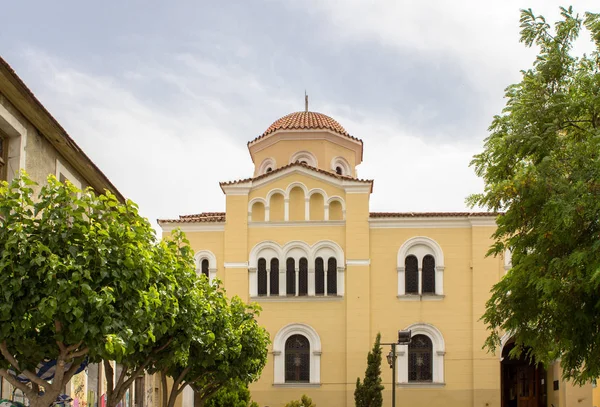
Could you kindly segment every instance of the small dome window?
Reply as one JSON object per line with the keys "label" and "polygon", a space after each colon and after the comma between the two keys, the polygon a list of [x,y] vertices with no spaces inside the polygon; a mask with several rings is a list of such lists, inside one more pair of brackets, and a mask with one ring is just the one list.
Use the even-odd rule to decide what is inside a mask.
{"label": "small dome window", "polygon": [[272,172],[272,168],[270,167],[268,167],[265,172],[267,173]]}
{"label": "small dome window", "polygon": [[275,167],[276,169],[276,163],[274,159],[270,157],[265,159],[264,159],[258,168],[257,173],[257,175],[260,175],[272,172]]}
{"label": "small dome window", "polygon": [[334,157],[331,162],[331,171],[335,172],[337,175],[348,176],[354,176],[352,175],[353,173],[351,167],[347,160],[342,157],[337,156],[339,157]]}
{"label": "small dome window", "polygon": [[341,175],[343,175],[343,171],[341,167],[339,166],[338,165],[335,169],[336,174]]}
{"label": "small dome window", "polygon": [[318,166],[316,158],[313,154],[307,151],[301,151],[292,155],[290,159],[290,163],[298,163],[311,166],[313,167],[317,167]]}

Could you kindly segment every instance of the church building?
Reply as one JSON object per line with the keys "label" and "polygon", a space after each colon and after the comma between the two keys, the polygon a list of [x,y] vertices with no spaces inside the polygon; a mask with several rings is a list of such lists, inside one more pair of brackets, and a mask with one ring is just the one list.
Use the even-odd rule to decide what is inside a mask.
{"label": "church building", "polygon": [[[545,368],[507,357],[512,343],[507,334],[503,349],[494,355],[481,348],[489,332],[480,320],[492,287],[510,268],[510,257],[486,257],[495,227],[496,214],[473,212],[371,212],[369,202],[375,181],[360,178],[356,170],[363,160],[363,141],[349,134],[337,121],[323,114],[309,111],[291,113],[275,121],[264,132],[247,144],[255,171],[248,178],[220,183],[226,198],[225,212],[206,212],[158,221],[165,236],[178,227],[185,232],[196,254],[197,272],[222,281],[229,296],[237,295],[247,302],[257,302],[263,309],[258,322],[268,330],[272,341],[266,366],[259,381],[250,386],[252,397],[260,406],[280,407],[306,393],[320,407],[352,407],[357,377],[364,378],[368,354],[379,331],[385,343],[397,341],[398,330],[411,330],[412,343],[396,347],[396,374],[393,378],[385,357],[391,346],[383,346],[382,374],[385,406],[391,405],[391,387],[396,386],[396,406],[559,407],[592,406],[592,386],[577,387],[560,380],[559,364]],[[193,394],[186,393],[181,402],[184,407],[193,406]]]}

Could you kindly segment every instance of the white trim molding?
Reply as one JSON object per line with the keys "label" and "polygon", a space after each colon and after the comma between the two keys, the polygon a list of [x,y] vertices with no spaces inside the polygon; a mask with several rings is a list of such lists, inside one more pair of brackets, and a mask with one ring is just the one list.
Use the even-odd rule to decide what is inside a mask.
{"label": "white trim molding", "polygon": [[428,237],[422,236],[418,236],[408,239],[400,248],[397,257],[397,285],[398,283],[397,295],[402,296],[407,295],[405,284],[405,261],[407,256],[414,255],[418,261],[418,279],[419,283],[418,294],[422,295],[422,266],[423,258],[427,255],[432,255],[435,261],[435,295],[440,296],[444,296],[444,281],[443,283],[445,265],[444,264],[444,254],[439,244],[434,240]]}
{"label": "white trim molding", "polygon": [[202,260],[208,260],[209,264],[209,282],[213,282],[216,277],[217,269],[217,262],[216,257],[211,251],[207,250],[201,250],[196,252],[194,256],[196,264],[196,274],[200,276],[201,270],[201,264]]}
{"label": "white trim molding", "polygon": [[248,268],[248,263],[246,262],[225,262],[224,265],[225,268],[241,268],[245,269]]}
{"label": "white trim molding", "polygon": [[8,150],[6,168],[7,181],[10,183],[19,173],[20,169],[26,169],[26,156],[28,131],[15,116],[2,105],[0,103],[0,129],[5,133],[8,138]]}
{"label": "white trim molding", "polygon": [[337,173],[336,168],[337,167],[339,166],[343,172],[339,175],[349,176],[353,176],[353,172],[351,167],[347,160],[345,158],[338,156],[339,157],[335,157],[331,160],[331,164],[330,166],[331,170],[335,173]]}
{"label": "white trim molding", "polygon": [[260,165],[257,170],[257,175],[267,174],[267,168],[271,168],[271,172],[272,171],[276,169],[276,162],[274,158],[270,157],[269,157],[265,159],[264,159]]}
{"label": "white trim molding", "polygon": [[370,265],[370,259],[347,259],[346,264],[348,266],[366,266]]}
{"label": "white trim molding", "polygon": [[81,190],[82,188],[82,183],[73,173],[69,171],[63,163],[57,158],[56,161],[56,177],[60,182],[61,173],[65,178],[65,179],[69,181],[72,185]]}
{"label": "white trim molding", "polygon": [[409,382],[408,371],[408,359],[409,346],[397,346],[397,352],[398,356],[397,363],[397,383],[402,385],[407,384],[412,384],[424,386],[431,385],[440,385],[444,383],[444,367],[445,341],[440,331],[432,325],[424,323],[415,323],[403,329],[410,330],[412,337],[419,335],[425,335],[432,341],[432,382],[421,383]]}
{"label": "white trim molding", "polygon": [[294,153],[291,157],[289,163],[301,162],[305,162],[306,164],[315,168],[318,168],[318,162],[315,156],[311,152],[307,151],[301,151]]}
{"label": "white trim molding", "polygon": [[159,225],[164,233],[168,233],[173,231],[179,229],[184,232],[224,232],[225,228],[225,222],[220,222],[210,223],[206,222],[192,223],[170,222],[159,223]]}
{"label": "white trim molding", "polygon": [[[293,323],[281,328],[273,340],[274,370],[274,385],[291,384],[285,382],[285,342],[293,335],[301,335],[308,339],[310,346],[310,379],[308,384],[313,385],[320,384],[320,364],[322,351],[320,338],[316,331],[311,326],[300,323]],[[295,386],[301,387],[303,383],[294,383]]]}
{"label": "white trim molding", "polygon": [[[327,278],[325,277],[325,288],[323,296],[331,296],[335,297],[344,295],[345,283],[344,251],[336,242],[329,240],[323,240],[311,245],[303,241],[291,241],[282,246],[273,241],[264,241],[257,244],[250,251],[248,264],[249,276],[249,297],[258,297],[258,260],[264,257],[267,267],[267,289],[266,298],[271,296],[270,284],[271,260],[278,259],[279,263],[279,297],[292,299],[299,296],[299,286],[298,282],[299,274],[298,266],[300,259],[305,258],[308,263],[308,278],[307,297],[316,297],[315,262],[319,256],[324,260],[324,273],[328,273],[327,259],[332,257],[336,259],[336,294],[327,294]],[[293,258],[296,265],[295,275],[296,281],[296,295],[292,297],[287,297],[286,286],[286,263],[288,258]]]}

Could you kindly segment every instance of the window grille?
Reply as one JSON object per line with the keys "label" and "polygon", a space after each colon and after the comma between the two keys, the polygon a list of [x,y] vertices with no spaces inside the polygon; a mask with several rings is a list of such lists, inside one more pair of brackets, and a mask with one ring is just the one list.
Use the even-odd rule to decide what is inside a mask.
{"label": "window grille", "polygon": [[406,257],[405,262],[405,292],[408,294],[418,294],[418,261],[416,257],[412,255]]}
{"label": "window grille", "polygon": [[204,274],[208,279],[209,275],[209,263],[208,259],[203,259],[201,263],[201,273]]}
{"label": "window grille", "polygon": [[423,259],[422,276],[422,290],[423,294],[435,294],[435,261],[434,257],[430,255],[426,255]]}
{"label": "window grille", "polygon": [[308,295],[308,262],[306,258],[301,258],[299,262],[299,295],[304,296]]}
{"label": "window grille", "polygon": [[411,342],[408,347],[408,377],[409,382],[432,382],[432,343],[429,337],[422,335],[415,335],[411,340]]}
{"label": "window grille", "polygon": [[259,296],[263,296],[267,295],[267,278],[266,261],[263,257],[258,260],[258,294]]}
{"label": "window grille", "polygon": [[318,257],[315,261],[315,291],[316,295],[324,295],[324,281],[325,277],[324,268],[324,262],[322,258]]}
{"label": "window grille", "polygon": [[337,295],[337,262],[336,258],[332,257],[328,260],[327,283],[327,295]]}
{"label": "window grille", "polygon": [[301,335],[292,335],[287,340],[285,344],[285,382],[301,382],[308,383],[310,380],[310,345],[308,339]]}
{"label": "window grille", "polygon": [[275,295],[275,296],[279,295],[279,260],[276,258],[272,258],[270,265],[270,295]]}
{"label": "window grille", "polygon": [[289,257],[286,262],[286,295],[296,295],[295,288],[295,259]]}

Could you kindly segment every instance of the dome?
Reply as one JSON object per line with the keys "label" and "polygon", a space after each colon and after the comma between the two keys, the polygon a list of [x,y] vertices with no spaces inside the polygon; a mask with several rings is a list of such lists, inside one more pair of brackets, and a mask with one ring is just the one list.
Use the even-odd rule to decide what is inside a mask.
{"label": "dome", "polygon": [[315,112],[305,111],[295,112],[282,117],[271,124],[262,135],[253,140],[253,142],[258,140],[270,134],[280,130],[328,130],[358,141],[358,140],[350,135],[338,122],[327,115]]}

